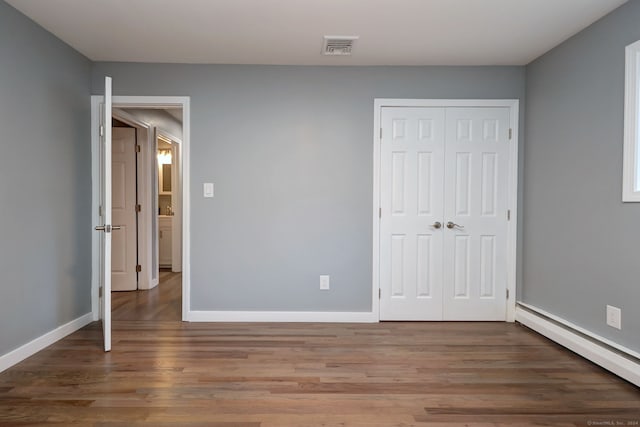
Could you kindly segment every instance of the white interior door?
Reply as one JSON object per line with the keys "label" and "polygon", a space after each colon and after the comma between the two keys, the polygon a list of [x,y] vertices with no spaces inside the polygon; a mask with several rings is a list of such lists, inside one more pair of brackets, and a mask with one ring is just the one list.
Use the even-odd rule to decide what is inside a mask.
{"label": "white interior door", "polygon": [[506,320],[507,260],[507,216],[509,108],[448,108],[446,114],[445,197],[445,213],[444,254],[446,261],[444,275],[444,320]]}
{"label": "white interior door", "polygon": [[112,291],[129,291],[137,289],[137,274],[136,270],[137,258],[136,192],[136,137],[134,128],[119,128],[112,128],[112,222],[120,227],[112,236]]}
{"label": "white interior door", "polygon": [[101,232],[100,245],[100,316],[102,321],[105,352],[111,350],[111,246],[112,217],[111,194],[112,178],[111,168],[112,148],[111,140],[112,108],[112,81],[110,77],[105,77],[105,88],[104,103],[102,107],[100,125],[101,142],[100,147],[100,204],[99,211],[102,224],[94,227]]}
{"label": "white interior door", "polygon": [[380,275],[381,281],[380,320],[442,320],[443,242],[443,217],[445,114],[444,108],[411,108],[397,107],[382,109],[382,121],[383,137],[381,147],[381,166]]}
{"label": "white interior door", "polygon": [[509,108],[482,108],[383,107],[381,112],[382,138],[381,144],[380,183],[381,218],[380,225],[380,320],[506,320],[508,150]]}

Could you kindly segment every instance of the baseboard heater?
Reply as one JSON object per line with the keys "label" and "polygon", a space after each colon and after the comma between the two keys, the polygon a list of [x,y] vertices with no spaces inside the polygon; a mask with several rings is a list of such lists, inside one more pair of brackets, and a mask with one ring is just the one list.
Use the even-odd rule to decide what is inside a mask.
{"label": "baseboard heater", "polygon": [[561,318],[529,304],[517,302],[515,320],[524,325],[622,378],[640,387],[640,354],[610,341]]}

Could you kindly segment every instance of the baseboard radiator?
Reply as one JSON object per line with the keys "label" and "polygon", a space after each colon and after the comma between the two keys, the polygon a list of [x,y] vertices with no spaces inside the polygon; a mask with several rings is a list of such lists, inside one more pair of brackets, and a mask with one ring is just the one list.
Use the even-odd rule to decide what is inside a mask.
{"label": "baseboard radiator", "polygon": [[640,354],[611,341],[590,332],[559,317],[546,312],[534,306],[519,302],[516,308],[515,321],[533,330],[624,379],[640,387]]}

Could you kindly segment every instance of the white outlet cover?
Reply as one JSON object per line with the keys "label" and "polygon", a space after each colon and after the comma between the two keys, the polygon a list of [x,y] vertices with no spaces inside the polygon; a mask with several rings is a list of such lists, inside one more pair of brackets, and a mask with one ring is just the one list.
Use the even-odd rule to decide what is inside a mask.
{"label": "white outlet cover", "polygon": [[330,288],[330,276],[328,275],[321,275],[320,278],[320,289],[323,290],[329,290]]}
{"label": "white outlet cover", "polygon": [[610,326],[617,329],[621,330],[621,309],[613,306],[607,305],[606,308],[606,323]]}

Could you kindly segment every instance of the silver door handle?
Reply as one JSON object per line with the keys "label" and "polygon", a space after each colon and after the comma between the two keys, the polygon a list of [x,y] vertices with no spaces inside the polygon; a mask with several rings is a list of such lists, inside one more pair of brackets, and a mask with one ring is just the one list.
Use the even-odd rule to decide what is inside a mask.
{"label": "silver door handle", "polygon": [[449,221],[447,224],[447,228],[452,229],[455,227],[462,229],[464,229],[464,226],[457,224],[453,222]]}
{"label": "silver door handle", "polygon": [[121,228],[121,226],[102,225],[103,226],[96,226],[95,229],[97,231],[102,231],[108,233],[109,233],[113,230],[120,230]]}
{"label": "silver door handle", "polygon": [[442,224],[441,223],[436,221],[432,226],[432,227],[436,229],[440,229],[442,226]]}

